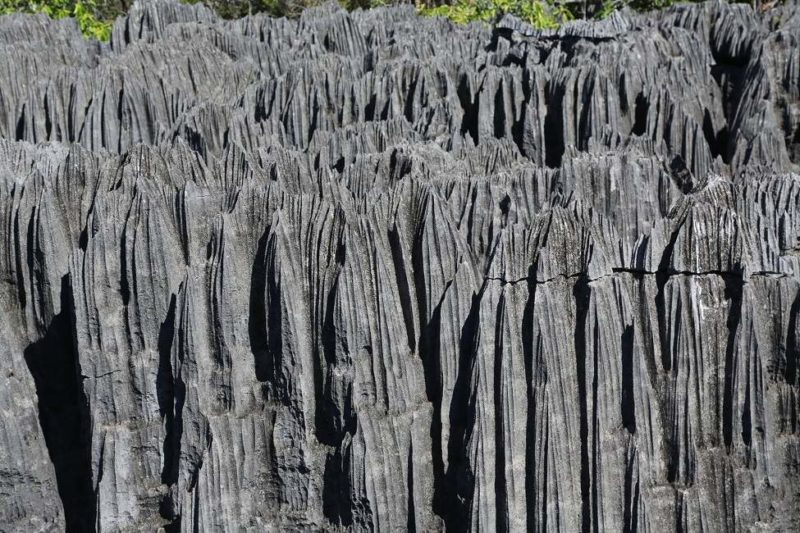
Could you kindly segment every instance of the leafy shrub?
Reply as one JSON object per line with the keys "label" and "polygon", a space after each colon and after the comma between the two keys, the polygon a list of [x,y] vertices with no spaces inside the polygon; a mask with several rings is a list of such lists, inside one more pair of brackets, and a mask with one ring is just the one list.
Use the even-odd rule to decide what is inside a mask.
{"label": "leafy shrub", "polygon": [[560,24],[573,18],[573,14],[563,5],[539,0],[458,0],[453,4],[449,5],[429,6],[421,5],[418,9],[421,14],[429,16],[443,16],[457,23],[464,24],[475,21],[490,22],[497,17],[507,13],[512,14],[540,29],[556,29]]}
{"label": "leafy shrub", "polygon": [[26,13],[41,13],[56,19],[71,17],[75,18],[83,34],[88,37],[107,42],[110,36],[113,20],[99,18],[97,14],[97,7],[94,0],[0,0],[0,15],[19,12]]}
{"label": "leafy shrub", "polygon": [[[579,16],[604,18],[623,6],[642,11],[668,7],[678,2],[674,0],[586,0],[582,3],[574,0],[567,4],[559,0],[416,0],[419,13],[428,16],[444,16],[457,23],[464,24],[474,21],[488,23],[509,12],[539,29],[555,29],[563,23]],[[109,39],[114,18],[124,14],[128,5],[134,0],[0,0],[0,15],[18,12],[27,13],[43,13],[55,19],[74,17],[85,37],[105,41]],[[238,18],[249,14],[264,13],[277,17],[298,17],[304,8],[321,4],[324,0],[181,0],[187,3],[203,3],[214,9],[222,18]],[[369,8],[409,1],[405,0],[337,0],[345,9]],[[438,5],[440,1],[453,2]]]}
{"label": "leafy shrub", "polygon": [[[540,29],[555,29],[563,23],[576,18],[590,18],[601,19],[609,16],[616,10],[627,6],[635,11],[648,11],[666,8],[683,2],[696,3],[704,0],[586,0],[582,2],[577,0],[454,0],[454,3],[441,5],[418,4],[418,10],[421,14],[429,16],[444,16],[457,23],[464,24],[471,22],[492,22],[497,16],[507,13],[512,14]],[[748,3],[753,4],[759,0],[727,0],[731,3]],[[777,0],[772,4],[765,3],[764,5],[780,4],[785,0]]]}

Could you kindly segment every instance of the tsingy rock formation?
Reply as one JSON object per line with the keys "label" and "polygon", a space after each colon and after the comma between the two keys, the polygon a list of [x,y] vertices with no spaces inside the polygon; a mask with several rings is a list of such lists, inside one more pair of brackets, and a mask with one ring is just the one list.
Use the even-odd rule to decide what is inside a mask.
{"label": "tsingy rock formation", "polygon": [[20,15],[0,17],[0,529],[4,531],[398,531],[796,531],[800,526],[800,174],[800,12],[793,4],[758,14],[748,6],[714,2],[641,15],[623,11],[599,23],[570,22],[557,31],[536,31],[510,16],[491,27],[417,17],[412,6],[348,13],[331,4],[305,12],[297,21],[258,16],[225,22],[202,6],[158,1],[136,4],[115,25],[109,46],[83,40],[74,22]]}

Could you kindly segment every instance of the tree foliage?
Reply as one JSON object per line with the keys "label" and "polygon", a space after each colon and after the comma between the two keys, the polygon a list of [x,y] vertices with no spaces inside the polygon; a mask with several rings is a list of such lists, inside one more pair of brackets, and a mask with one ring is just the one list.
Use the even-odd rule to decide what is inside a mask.
{"label": "tree foliage", "polygon": [[[678,2],[674,0],[589,0],[565,3],[559,0],[448,0],[416,0],[418,13],[427,16],[442,16],[460,24],[475,22],[489,23],[505,13],[512,14],[540,29],[553,29],[570,20],[583,17],[604,18],[623,6],[642,11],[668,7]],[[55,19],[74,17],[85,37],[105,41],[109,39],[114,19],[126,11],[129,0],[0,0],[0,15],[19,12],[26,13],[42,13]],[[188,3],[203,3],[214,9],[222,18],[238,18],[249,14],[264,13],[277,17],[297,17],[305,8],[320,4],[323,0],[182,0]],[[349,10],[372,8],[399,2],[404,0],[338,0],[341,5]]]}
{"label": "tree foliage", "polygon": [[0,0],[0,15],[15,13],[39,13],[49,16],[54,19],[73,17],[84,35],[89,38],[105,41],[109,39],[114,18],[103,18],[99,13],[98,7],[94,0]]}
{"label": "tree foliage", "polygon": [[562,23],[574,18],[573,13],[567,9],[565,5],[543,0],[456,0],[455,3],[436,6],[419,5],[418,9],[422,15],[447,17],[454,22],[461,24],[478,21],[483,22],[489,22],[506,13],[515,15],[535,27],[542,29],[553,29],[559,27]]}

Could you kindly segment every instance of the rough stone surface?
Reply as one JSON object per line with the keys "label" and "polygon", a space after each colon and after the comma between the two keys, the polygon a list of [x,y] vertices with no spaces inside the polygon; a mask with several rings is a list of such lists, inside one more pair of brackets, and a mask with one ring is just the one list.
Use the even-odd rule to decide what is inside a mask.
{"label": "rough stone surface", "polygon": [[203,7],[162,1],[137,4],[115,26],[109,46],[84,41],[73,22],[14,15],[0,21],[0,531],[304,531],[309,530],[398,531],[797,531],[800,527],[800,174],[800,11],[792,5],[762,13],[717,2],[642,15],[623,12],[597,24],[577,23],[541,33],[510,17],[491,28],[417,17],[412,7],[348,13],[330,5],[308,11],[296,22],[256,16],[225,22]]}

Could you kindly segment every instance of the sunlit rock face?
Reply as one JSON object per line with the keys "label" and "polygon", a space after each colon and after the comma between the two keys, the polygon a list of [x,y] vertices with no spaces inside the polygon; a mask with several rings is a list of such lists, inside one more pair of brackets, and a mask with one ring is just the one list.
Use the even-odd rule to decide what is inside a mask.
{"label": "sunlit rock face", "polygon": [[554,32],[539,32],[514,19],[465,27],[416,15],[413,6],[348,13],[331,4],[307,11],[296,21],[255,16],[226,22],[202,7],[163,1],[136,5],[115,24],[110,45],[84,41],[73,23],[23,15],[0,19],[0,531],[400,531],[797,531],[800,526],[800,174],[800,13],[790,6],[756,14],[749,6],[711,3],[641,15],[626,12],[597,23],[571,23]]}

